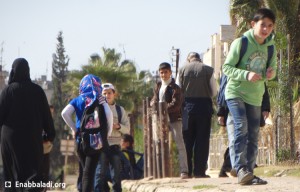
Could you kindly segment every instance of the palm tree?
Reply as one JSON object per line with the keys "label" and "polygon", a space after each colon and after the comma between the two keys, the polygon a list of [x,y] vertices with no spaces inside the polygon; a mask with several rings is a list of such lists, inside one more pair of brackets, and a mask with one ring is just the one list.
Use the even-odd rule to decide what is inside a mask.
{"label": "palm tree", "polygon": [[[119,104],[125,108],[127,112],[132,113],[134,124],[136,124],[136,120],[139,115],[139,109],[142,105],[142,100],[147,94],[151,93],[152,86],[146,85],[144,80],[149,76],[148,72],[146,75],[138,75],[134,62],[130,60],[125,60],[121,61],[122,54],[116,52],[115,49],[106,48],[102,48],[103,56],[104,57],[100,57],[97,53],[91,55],[90,59],[88,64],[83,66],[81,70],[71,71],[68,76],[68,81],[64,85],[64,89],[68,96],[65,100],[70,100],[78,95],[78,86],[80,81],[84,75],[88,74],[92,74],[96,75],[100,77],[103,83],[108,82],[112,83],[116,87],[118,95],[116,100],[118,104]],[[145,72],[140,72],[142,74]]]}
{"label": "palm tree", "polygon": [[261,0],[231,0],[230,3],[230,9],[229,13],[230,13],[231,24],[237,27],[236,35],[237,37],[240,36],[246,31],[250,28],[250,22],[252,19],[253,13],[259,8],[263,6]]}
{"label": "palm tree", "polygon": [[[133,62],[126,60],[119,64],[121,56],[118,52],[117,54],[114,49],[107,49],[103,48],[103,58],[96,54],[91,55],[90,61],[87,65],[83,65],[81,70],[75,71],[70,72],[68,78],[69,78],[67,82],[64,87],[69,90],[69,99],[73,98],[76,95],[78,95],[78,86],[81,79],[84,75],[88,74],[92,74],[96,75],[100,77],[103,83],[108,82],[112,83],[116,88],[120,94],[123,99],[123,93],[129,90],[128,85],[132,84],[132,80],[136,80],[136,69]],[[123,104],[130,111],[133,105],[129,102]]]}
{"label": "palm tree", "polygon": [[108,66],[114,67],[118,67],[120,60],[122,55],[120,53],[116,53],[115,49],[105,48],[103,47],[102,49],[104,57],[102,61],[103,61],[103,65]]}

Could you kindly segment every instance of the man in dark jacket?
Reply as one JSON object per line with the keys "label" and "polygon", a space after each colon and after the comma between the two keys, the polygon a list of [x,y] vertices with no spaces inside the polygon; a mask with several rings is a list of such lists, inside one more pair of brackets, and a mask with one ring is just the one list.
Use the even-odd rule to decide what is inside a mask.
{"label": "man in dark jacket", "polygon": [[[25,191],[32,191],[37,192],[43,190],[36,185],[28,185],[34,183],[38,184],[42,181],[43,151],[43,141],[42,134],[43,129],[47,135],[47,139],[52,142],[55,136],[54,126],[46,96],[42,88],[31,82],[28,62],[23,58],[18,58],[13,63],[9,78],[8,85],[2,92],[0,98],[0,119],[1,141],[1,150],[3,162],[4,178],[6,185],[4,191],[14,191],[18,192]],[[18,182],[24,184],[23,188],[21,185],[17,186]]]}
{"label": "man in dark jacket", "polygon": [[169,63],[164,62],[159,65],[159,71],[161,82],[158,82],[154,91],[153,97],[151,101],[151,106],[156,105],[160,102],[167,102],[167,109],[169,117],[170,127],[173,137],[177,145],[179,156],[179,160],[181,175],[182,179],[188,178],[188,170],[186,152],[182,134],[182,117],[181,113],[182,99],[182,95],[181,90],[179,86],[175,84],[175,80],[170,76],[172,75],[171,66]]}
{"label": "man in dark jacket", "polygon": [[[188,114],[182,120],[188,123],[184,127],[183,136],[187,152],[187,156],[189,172],[189,176],[191,176],[193,172],[195,178],[208,178],[209,176],[205,174],[207,168],[207,164],[209,153],[209,142],[211,127],[211,120],[213,112],[212,101],[212,97],[216,95],[216,83],[214,77],[214,70],[213,68],[202,63],[199,54],[194,52],[192,52],[188,55],[187,62],[179,71],[177,79],[178,85],[181,86],[184,97],[184,113]],[[194,162],[194,165],[191,163]]]}

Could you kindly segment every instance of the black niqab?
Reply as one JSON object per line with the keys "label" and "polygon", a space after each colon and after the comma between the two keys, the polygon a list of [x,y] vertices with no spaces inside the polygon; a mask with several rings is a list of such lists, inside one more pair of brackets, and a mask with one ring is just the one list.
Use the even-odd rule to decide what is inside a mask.
{"label": "black niqab", "polygon": [[8,84],[10,84],[14,82],[22,82],[31,81],[30,76],[30,72],[29,65],[26,59],[22,58],[18,58],[16,59],[15,59],[12,65],[12,68],[9,77]]}

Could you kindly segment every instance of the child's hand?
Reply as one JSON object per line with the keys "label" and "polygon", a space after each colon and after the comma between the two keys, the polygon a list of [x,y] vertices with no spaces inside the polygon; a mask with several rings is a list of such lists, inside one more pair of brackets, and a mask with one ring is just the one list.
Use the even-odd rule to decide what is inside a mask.
{"label": "child's hand", "polygon": [[117,129],[117,130],[121,128],[120,124],[118,123],[113,123],[113,129]]}
{"label": "child's hand", "polygon": [[255,82],[262,79],[261,75],[258,74],[254,72],[249,72],[247,78],[248,81]]}
{"label": "child's hand", "polygon": [[153,100],[150,101],[150,106],[152,107],[154,105],[155,101]]}
{"label": "child's hand", "polygon": [[274,71],[272,67],[268,67],[266,73],[266,77],[268,80],[272,78],[274,73]]}
{"label": "child's hand", "polygon": [[264,120],[266,120],[268,118],[269,114],[269,112],[268,111],[264,111],[262,112]]}
{"label": "child's hand", "polygon": [[103,104],[107,102],[106,99],[107,98],[102,95],[101,94],[98,98],[99,102],[99,104]]}
{"label": "child's hand", "polygon": [[218,119],[218,124],[222,126],[226,126],[225,121],[224,123],[225,119],[223,116],[219,116]]}

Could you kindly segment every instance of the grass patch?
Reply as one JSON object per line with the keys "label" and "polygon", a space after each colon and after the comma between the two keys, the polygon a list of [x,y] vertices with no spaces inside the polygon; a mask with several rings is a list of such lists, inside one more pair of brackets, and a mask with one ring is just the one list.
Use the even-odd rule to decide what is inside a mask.
{"label": "grass patch", "polygon": [[289,166],[271,166],[259,167],[254,169],[254,174],[259,176],[270,177],[278,175],[276,176],[287,176],[300,177],[300,165],[291,165]]}
{"label": "grass patch", "polygon": [[197,185],[192,187],[194,188],[192,189],[210,189],[215,188],[218,186],[212,185]]}
{"label": "grass patch", "polygon": [[299,177],[300,179],[300,168],[296,169],[288,170],[289,177],[290,176]]}

